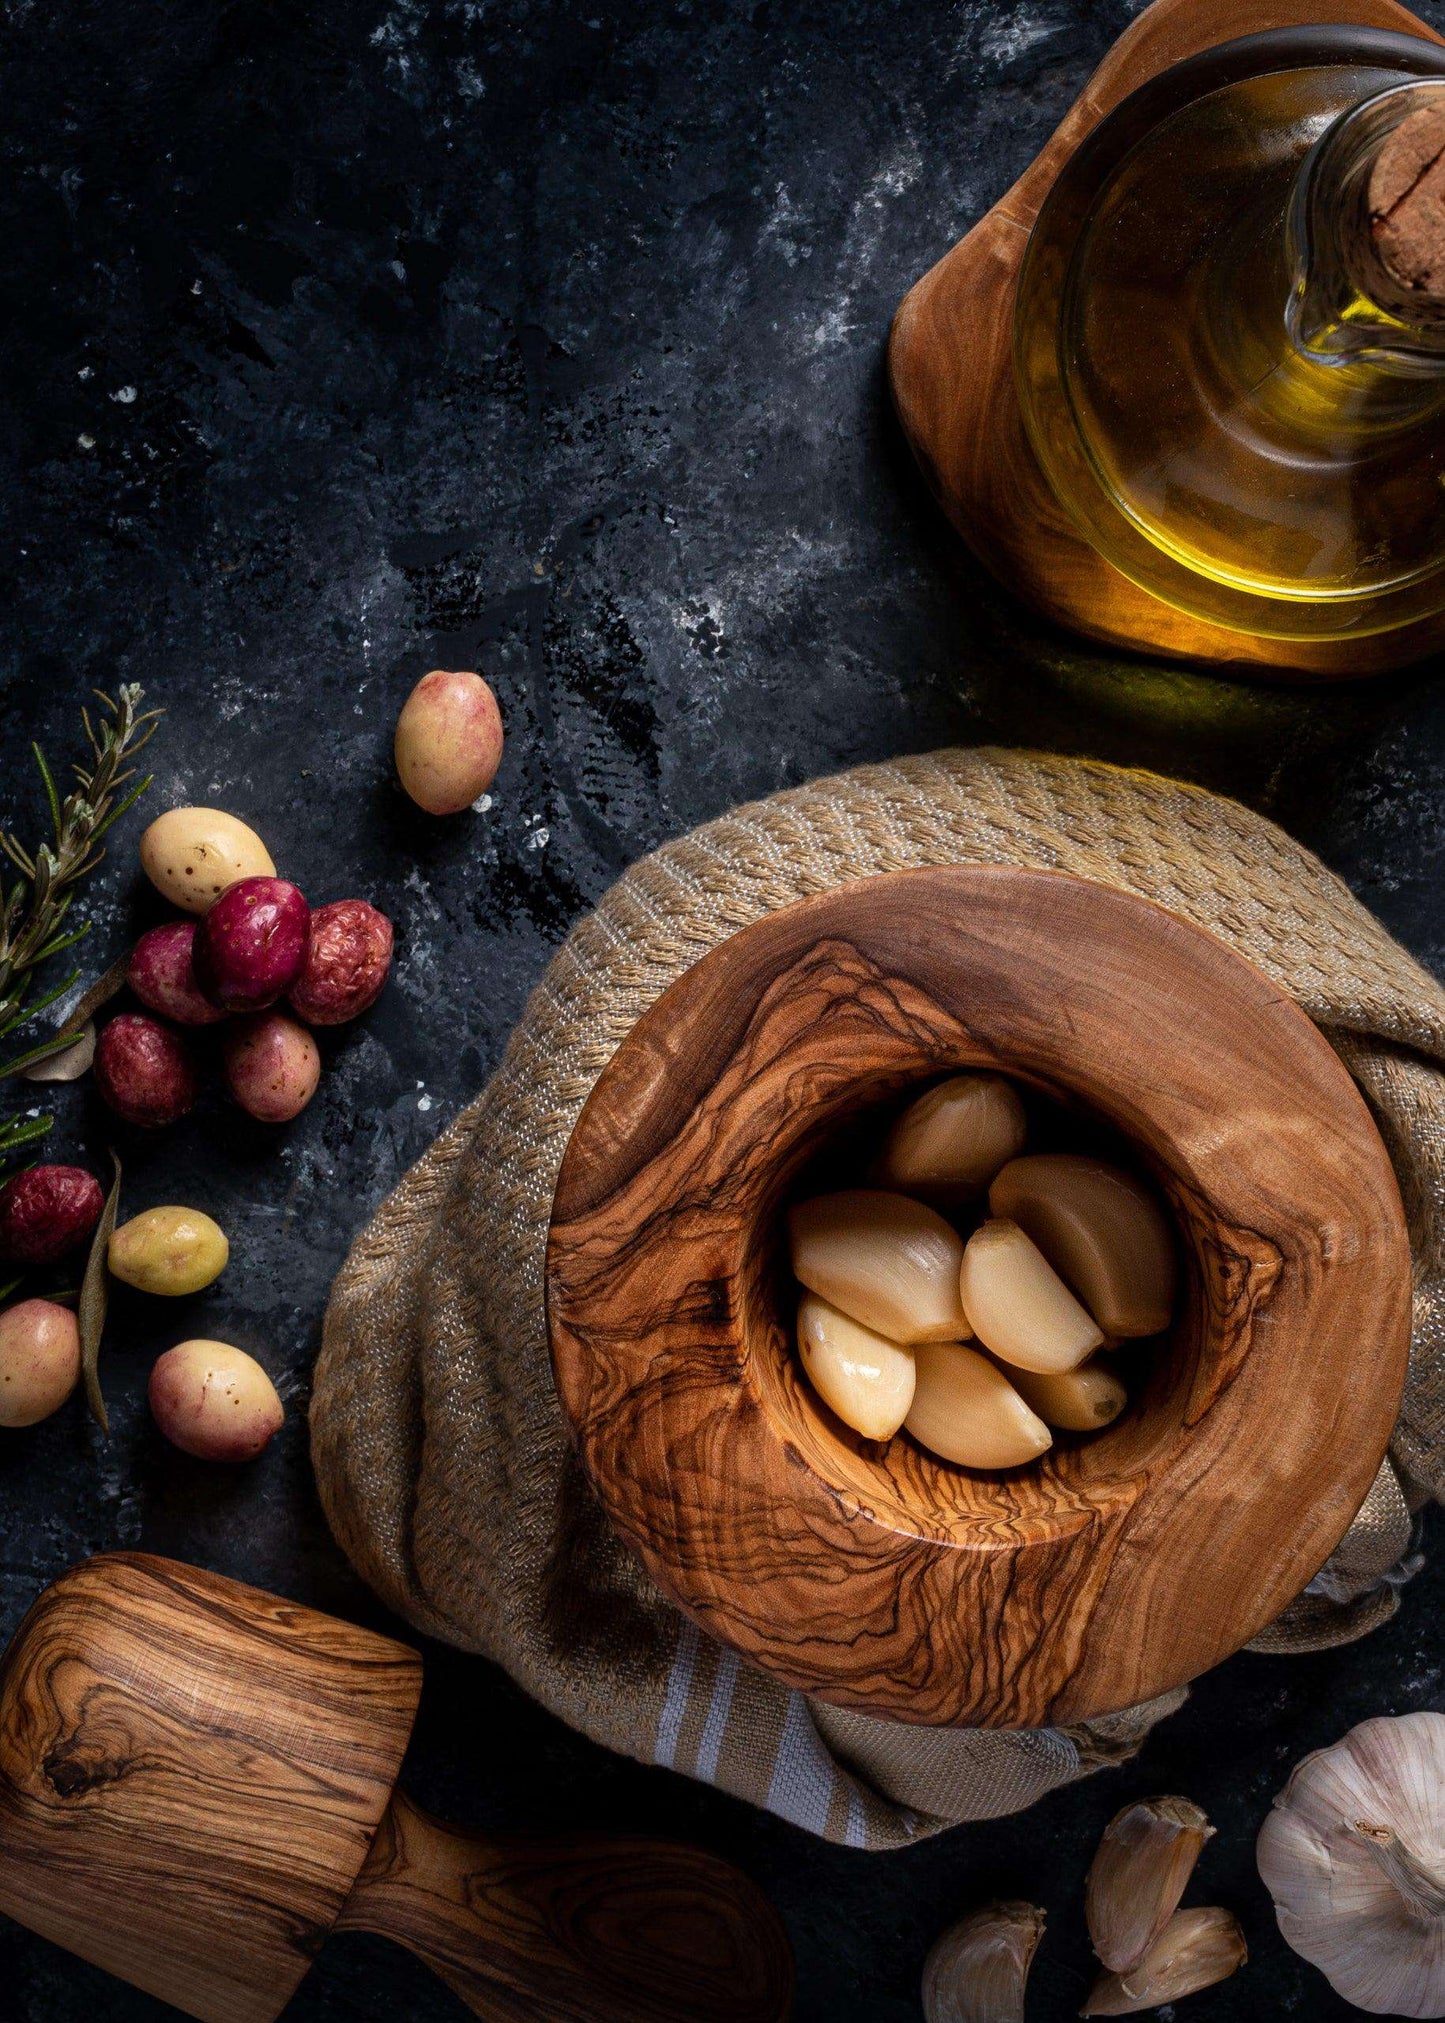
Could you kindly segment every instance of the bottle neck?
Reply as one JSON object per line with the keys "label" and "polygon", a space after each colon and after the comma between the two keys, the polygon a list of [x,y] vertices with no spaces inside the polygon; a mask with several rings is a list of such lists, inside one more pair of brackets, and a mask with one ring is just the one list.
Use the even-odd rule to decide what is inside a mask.
{"label": "bottle neck", "polygon": [[1309,152],[1296,179],[1287,222],[1291,287],[1285,325],[1295,350],[1316,364],[1340,368],[1358,365],[1404,379],[1445,381],[1445,161],[1445,82],[1421,79],[1372,96],[1336,121]]}

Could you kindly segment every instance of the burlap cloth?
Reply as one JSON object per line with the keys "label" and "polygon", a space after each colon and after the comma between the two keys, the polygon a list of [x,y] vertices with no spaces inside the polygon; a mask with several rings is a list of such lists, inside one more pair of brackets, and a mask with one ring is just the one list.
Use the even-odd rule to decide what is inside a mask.
{"label": "burlap cloth", "polygon": [[1010,1733],[914,1729],[827,1708],[744,1666],[682,1619],[606,1527],[575,1462],[552,1391],[544,1322],[542,1261],[555,1178],[573,1124],[602,1067],[641,1012],[710,947],[763,914],[843,881],[925,864],[990,863],[1046,866],[1112,884],[1162,903],[1244,953],[1300,1002],[1345,1060],[1376,1115],[1399,1176],[1414,1240],[1415,1314],[1411,1378],[1391,1455],[1342,1548],[1255,1648],[1307,1650],[1359,1636],[1392,1614],[1413,1554],[1411,1509],[1445,1489],[1445,1217],[1445,994],[1317,860],[1258,814],[1188,784],[1102,765],[988,749],[951,751],[862,769],[751,804],[668,845],[632,867],[570,935],[531,998],[497,1075],[388,1199],[354,1247],[332,1293],[312,1403],[313,1451],[321,1494],[335,1534],[366,1581],[419,1629],[500,1662],[528,1692],[599,1743],[713,1783],[829,1838],[869,1849],[896,1846],[959,1821],[997,1816],[1132,1750],[1181,1694],[1080,1729]]}

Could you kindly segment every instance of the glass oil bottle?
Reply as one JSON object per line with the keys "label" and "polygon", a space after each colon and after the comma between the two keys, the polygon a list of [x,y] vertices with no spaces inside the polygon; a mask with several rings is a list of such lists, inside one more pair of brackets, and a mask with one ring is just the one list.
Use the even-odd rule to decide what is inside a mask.
{"label": "glass oil bottle", "polygon": [[[1399,61],[1414,39],[1358,33],[1334,61],[1304,60],[1250,70],[1238,43],[1171,74],[1174,102],[1160,117],[1146,90],[1112,116],[1068,163],[1036,222],[1021,278],[1015,330],[1015,374],[1028,434],[1049,482],[1083,534],[1114,566],[1154,595],[1211,623],[1278,638],[1338,638],[1385,631],[1445,609],[1445,77],[1411,76]],[[1199,89],[1181,91],[1179,73],[1194,68]]]}

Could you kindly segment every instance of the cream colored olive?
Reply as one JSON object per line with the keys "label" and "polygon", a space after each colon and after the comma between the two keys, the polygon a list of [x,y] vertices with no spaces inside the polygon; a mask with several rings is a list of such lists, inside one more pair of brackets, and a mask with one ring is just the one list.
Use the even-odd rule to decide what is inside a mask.
{"label": "cream colored olive", "polygon": [[67,1400],[79,1379],[82,1352],[75,1313],[50,1301],[32,1297],[0,1312],[0,1428],[25,1428],[50,1416]]}
{"label": "cream colored olive", "polygon": [[225,1268],[229,1257],[229,1242],[219,1225],[203,1212],[180,1206],[158,1206],[135,1217],[112,1232],[108,1247],[108,1265],[113,1276],[143,1292],[167,1296],[192,1294],[211,1284]]}
{"label": "cream colored olive", "polygon": [[789,1214],[790,1259],[795,1277],[807,1288],[856,1321],[895,1342],[905,1344],[928,1340],[955,1340],[968,1333],[958,1285],[964,1246],[955,1231],[933,1209],[908,1197],[883,1190],[854,1189],[796,1204]]}
{"label": "cream colored olive", "polygon": [[243,821],[221,810],[204,807],[180,807],[164,813],[151,823],[140,840],[141,866],[157,890],[172,903],[193,914],[203,914],[226,887],[240,879],[255,876],[275,877],[276,867],[262,840]]}
{"label": "cream colored olive", "polygon": [[197,1458],[237,1463],[252,1460],[262,1451],[284,1421],[284,1410],[271,1378],[254,1358],[232,1345],[204,1338],[180,1342],[157,1359],[149,1379],[148,1396],[153,1415],[162,1433],[178,1447]]}
{"label": "cream colored olive", "polygon": [[972,1198],[982,1192],[999,1169],[1022,1150],[1027,1130],[1026,1112],[1017,1090],[1001,1076],[981,1073],[955,1076],[931,1089],[907,1107],[889,1130],[875,1171],[879,1182],[947,1202]]}
{"label": "cream colored olive", "polygon": [[826,1405],[849,1427],[870,1440],[887,1440],[900,1429],[912,1402],[915,1380],[914,1353],[854,1321],[816,1296],[808,1293],[799,1304],[797,1330],[800,1357],[810,1383]]}
{"label": "cream colored olive", "polygon": [[1127,1392],[1117,1373],[1096,1357],[1072,1370],[1050,1373],[1029,1370],[1011,1365],[1008,1377],[1030,1408],[1054,1429],[1078,1432],[1097,1432],[1118,1417],[1127,1403]]}
{"label": "cream colored olive", "polygon": [[962,1301],[972,1332],[987,1349],[1007,1363],[1042,1372],[1072,1370],[1104,1344],[1104,1334],[1025,1232],[1014,1222],[996,1219],[984,1222],[970,1237],[964,1252],[960,1282]]}
{"label": "cream colored olive", "polygon": [[927,1343],[915,1349],[916,1380],[913,1401],[905,1421],[906,1429],[919,1443],[941,1458],[972,1468],[988,1470],[1016,1467],[1034,1459],[1052,1445],[1052,1434],[997,1366],[976,1350],[959,1343]]}
{"label": "cream colored olive", "polygon": [[432,670],[414,687],[399,716],[394,741],[394,758],[399,779],[408,796],[429,814],[446,815],[462,812],[491,785],[501,761],[504,729],[495,697],[489,685],[473,671]]}

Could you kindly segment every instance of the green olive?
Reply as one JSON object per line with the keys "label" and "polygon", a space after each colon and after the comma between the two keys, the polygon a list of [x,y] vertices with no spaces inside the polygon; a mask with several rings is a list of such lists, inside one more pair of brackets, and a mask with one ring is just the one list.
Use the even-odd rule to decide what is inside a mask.
{"label": "green olive", "polygon": [[212,1283],[226,1266],[229,1256],[229,1242],[217,1223],[202,1212],[182,1206],[162,1206],[145,1211],[115,1230],[109,1239],[108,1262],[113,1276],[142,1291],[171,1297],[195,1293]]}

